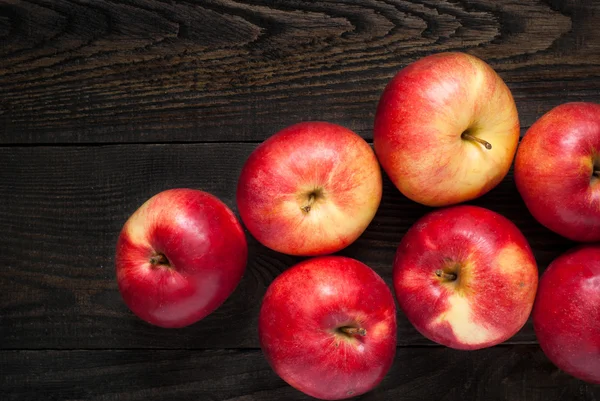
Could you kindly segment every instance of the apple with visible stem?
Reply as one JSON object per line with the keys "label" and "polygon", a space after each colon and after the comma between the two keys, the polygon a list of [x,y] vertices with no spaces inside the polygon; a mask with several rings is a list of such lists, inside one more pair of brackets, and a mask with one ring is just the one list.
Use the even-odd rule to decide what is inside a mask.
{"label": "apple with visible stem", "polygon": [[485,62],[471,55],[458,53],[440,53],[425,57],[405,67],[388,83],[380,99],[376,113],[374,127],[374,147],[381,165],[397,188],[407,197],[419,203],[430,206],[447,206],[476,198],[484,194],[501,182],[508,172],[518,144],[520,129],[516,106],[510,91],[499,75]]}
{"label": "apple with visible stem", "polygon": [[600,161],[600,105],[592,103],[576,102],[557,106],[545,114],[530,127],[519,146],[515,162],[515,180],[518,190],[534,218],[547,228],[571,240],[586,242],[600,241]]}
{"label": "apple with visible stem", "polygon": [[535,330],[539,343],[544,352],[555,365],[567,373],[582,380],[600,385],[600,245],[595,244],[578,247],[560,256],[552,262],[541,278],[532,316]]}
{"label": "apple with visible stem", "polygon": [[326,256],[306,260],[287,270],[275,279],[269,287],[264,297],[259,316],[259,335],[261,347],[270,365],[279,376],[293,387],[313,397],[329,400],[344,399],[365,393],[378,385],[391,367],[396,348],[396,311],[392,293],[385,283],[371,268],[356,260],[338,256]]}
{"label": "apple with visible stem", "polygon": [[381,171],[374,152],[365,140],[350,130],[335,124],[323,122],[304,122],[286,128],[271,137],[257,147],[245,163],[239,179],[237,194],[238,209],[243,222],[253,236],[264,245],[279,252],[294,255],[321,255],[336,252],[352,243],[361,235],[373,218],[380,203],[382,192]]}
{"label": "apple with visible stem", "polygon": [[196,322],[208,315],[224,302],[237,286],[245,270],[247,259],[247,244],[241,225],[231,210],[215,196],[199,190],[180,188],[163,191],[152,197],[133,213],[124,225],[118,239],[116,251],[116,273],[119,290],[127,306],[140,318],[154,325],[169,328],[183,327]]}
{"label": "apple with visible stem", "polygon": [[396,296],[400,306],[409,320],[419,332],[434,342],[456,349],[471,350],[493,346],[510,338],[526,323],[532,308],[537,287],[538,273],[536,262],[526,239],[514,224],[498,213],[479,207],[462,205],[438,210],[425,215],[412,226],[403,238],[397,250],[393,268],[393,279]]}

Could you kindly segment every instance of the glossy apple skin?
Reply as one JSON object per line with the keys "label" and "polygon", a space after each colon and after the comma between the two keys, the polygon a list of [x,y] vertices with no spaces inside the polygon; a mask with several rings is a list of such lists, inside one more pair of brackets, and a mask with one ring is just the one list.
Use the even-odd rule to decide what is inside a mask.
{"label": "glossy apple skin", "polygon": [[600,166],[600,105],[580,102],[563,104],[549,111],[531,126],[524,137],[518,150],[515,162],[515,179],[518,190],[531,214],[543,225],[553,231],[571,240],[585,242],[600,241],[600,179],[592,175],[595,166],[597,171]]}
{"label": "glossy apple skin", "polygon": [[[519,138],[519,123],[517,109],[510,91],[503,81],[489,65],[477,58],[464,53],[439,53],[420,59],[401,70],[387,85],[378,104],[374,127],[374,147],[381,165],[397,188],[408,198],[427,206],[447,206],[479,197],[495,187],[506,175],[514,157]],[[460,137],[464,131],[489,142],[493,147],[489,150],[479,143]]]}
{"label": "glossy apple skin", "polygon": [[600,385],[600,245],[595,244],[578,247],[562,255],[552,262],[542,276],[532,315],[536,335],[543,351],[555,365],[567,373],[582,380]]}
{"label": "glossy apple skin", "polygon": [[[259,332],[260,344],[269,363],[276,373],[290,385],[307,394],[317,398],[331,400],[348,398],[365,393],[379,384],[391,366],[396,351],[396,312],[392,293],[381,278],[369,267],[353,259],[336,256],[325,256],[304,261],[284,272],[270,285],[263,300],[259,318]],[[366,329],[366,336],[341,334],[335,330],[344,326],[360,327]]]}
{"label": "glossy apple skin", "polygon": [[[537,287],[538,275],[537,265],[526,239],[514,224],[499,214],[483,208],[463,205],[443,209],[429,213],[414,224],[403,238],[397,250],[393,270],[393,279],[396,296],[400,306],[409,320],[419,332],[434,342],[456,349],[471,350],[493,346],[508,339],[518,332],[526,322],[531,312]],[[436,275],[438,270],[457,274],[457,280],[449,281]]]}
{"label": "glossy apple skin", "polygon": [[[375,155],[367,142],[353,132],[341,126],[324,122],[304,122],[285,128],[261,144],[250,156],[244,166],[239,179],[237,194],[238,209],[243,222],[255,238],[264,245],[279,252],[295,255],[321,255],[335,252],[347,246],[358,238],[372,220],[381,200],[382,188],[381,171]],[[318,195],[308,212],[303,209],[308,203],[312,192]]]}
{"label": "glossy apple skin", "polygon": [[[154,325],[169,328],[183,327],[196,322],[212,312],[225,301],[239,283],[245,270],[247,258],[247,243],[241,226],[230,209],[215,196],[199,190],[180,188],[163,191],[146,201],[126,222],[118,239],[116,253],[116,273],[119,290],[127,306],[140,318]],[[155,265],[151,263],[152,257],[160,253],[164,254],[170,263],[170,267],[161,264]]]}

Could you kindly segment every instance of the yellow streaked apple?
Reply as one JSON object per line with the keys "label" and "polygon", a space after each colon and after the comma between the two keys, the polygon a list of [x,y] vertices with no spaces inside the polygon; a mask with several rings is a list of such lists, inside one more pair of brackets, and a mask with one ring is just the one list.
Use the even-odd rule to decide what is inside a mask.
{"label": "yellow streaked apple", "polygon": [[483,208],[472,206],[454,206],[429,213],[414,224],[403,238],[397,250],[393,270],[393,280],[396,296],[402,310],[417,330],[432,341],[452,348],[470,350],[493,346],[510,338],[520,330],[529,317],[537,290],[538,274],[536,262],[526,239],[514,224],[499,214]]}
{"label": "yellow streaked apple", "polygon": [[303,122],[286,128],[271,137],[257,147],[245,163],[238,182],[237,197],[238,209],[243,222],[254,237],[265,246],[283,253],[297,255],[321,255],[335,252],[345,247],[357,239],[372,220],[380,203],[382,192],[381,171],[374,152],[365,140],[347,128],[326,122]]}
{"label": "yellow streaked apple", "polygon": [[485,62],[471,55],[456,52],[437,54],[425,57],[405,67],[388,83],[379,101],[374,124],[374,147],[381,165],[397,188],[410,199],[429,206],[446,206],[477,198],[495,187],[506,176],[515,154],[519,138],[519,123],[517,109],[510,91],[499,75]]}

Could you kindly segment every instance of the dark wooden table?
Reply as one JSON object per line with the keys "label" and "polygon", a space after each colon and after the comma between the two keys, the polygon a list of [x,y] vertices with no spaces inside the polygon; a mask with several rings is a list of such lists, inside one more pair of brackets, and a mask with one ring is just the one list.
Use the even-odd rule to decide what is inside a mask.
{"label": "dark wooden table", "polygon": [[[148,197],[170,187],[194,187],[214,193],[236,211],[234,193],[241,166],[257,144],[281,128],[302,120],[326,120],[349,127],[370,141],[376,102],[387,81],[407,63],[434,52],[460,49],[485,59],[501,74],[513,92],[520,114],[522,133],[547,110],[566,101],[600,102],[600,0],[389,0],[297,1],[250,0],[146,1],[62,0],[0,1],[0,400],[308,400],[272,373],[259,349],[256,324],[261,299],[271,280],[300,259],[267,250],[248,235],[250,251],[248,270],[234,294],[213,314],[191,327],[174,331],[152,327],[133,316],[120,299],[114,275],[114,249],[118,232],[129,215]],[[461,352],[434,345],[417,333],[399,310],[397,357],[383,384],[360,400],[587,400],[600,400],[600,389],[567,376],[549,363],[536,343],[531,321],[514,338],[499,346],[475,352]],[[429,209],[405,199],[386,178],[382,204],[371,226],[356,243],[340,253],[368,263],[390,283],[394,250],[409,226]],[[528,213],[515,188],[512,172],[496,189],[473,203],[500,212],[516,223],[530,242],[542,272],[557,255],[574,245],[540,226]]]}

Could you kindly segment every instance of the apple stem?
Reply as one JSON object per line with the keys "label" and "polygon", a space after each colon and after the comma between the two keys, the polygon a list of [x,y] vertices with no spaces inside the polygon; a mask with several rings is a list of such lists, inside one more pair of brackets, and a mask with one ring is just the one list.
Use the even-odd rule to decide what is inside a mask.
{"label": "apple stem", "polygon": [[469,134],[465,132],[463,132],[461,136],[464,139],[475,141],[483,145],[484,145],[485,148],[489,150],[492,149],[492,145],[488,142],[482,139]]}
{"label": "apple stem", "polygon": [[312,206],[316,198],[314,193],[310,193],[308,201],[306,205],[301,208],[305,213],[306,213],[310,212]]}
{"label": "apple stem", "polygon": [[168,266],[170,265],[169,261],[164,254],[160,253],[157,253],[150,258],[150,263],[155,266],[156,265],[164,265]]}
{"label": "apple stem", "polygon": [[347,327],[341,327],[339,330],[345,334],[349,335],[353,335],[357,334],[361,336],[366,336],[367,332],[366,329],[362,328],[351,327],[345,326]]}
{"label": "apple stem", "polygon": [[594,170],[593,173],[594,176],[599,177],[600,177],[600,170]]}
{"label": "apple stem", "polygon": [[453,273],[447,273],[441,270],[441,269],[437,269],[435,273],[438,277],[442,278],[445,280],[449,281],[453,281],[457,279],[457,275]]}

